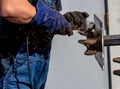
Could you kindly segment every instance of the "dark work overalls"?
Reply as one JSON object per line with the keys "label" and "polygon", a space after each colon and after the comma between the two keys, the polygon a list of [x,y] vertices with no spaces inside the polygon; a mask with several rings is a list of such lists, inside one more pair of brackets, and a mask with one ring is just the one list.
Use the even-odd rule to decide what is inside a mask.
{"label": "dark work overalls", "polygon": [[[45,27],[41,26],[37,27],[34,25],[29,25],[31,24],[25,25],[20,25],[9,22],[3,18],[0,17],[0,89],[44,89],[47,77],[49,66],[50,56],[51,42],[54,35],[53,34],[49,34],[45,32]],[[59,0],[43,0],[47,5],[54,9],[61,10],[61,1]],[[35,0],[30,0],[30,1],[33,5],[37,4]]]}

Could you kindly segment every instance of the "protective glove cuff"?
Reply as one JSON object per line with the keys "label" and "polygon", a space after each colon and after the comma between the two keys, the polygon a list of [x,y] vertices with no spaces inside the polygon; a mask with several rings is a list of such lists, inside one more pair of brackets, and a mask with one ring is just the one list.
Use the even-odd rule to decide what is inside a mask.
{"label": "protective glove cuff", "polygon": [[33,18],[30,23],[32,23],[38,25],[38,26],[47,22],[47,20],[50,20],[52,23],[52,18],[50,18],[50,15],[52,12],[51,8],[50,8],[46,5],[40,0],[38,0],[37,4],[36,5],[36,12],[37,12],[35,16]]}

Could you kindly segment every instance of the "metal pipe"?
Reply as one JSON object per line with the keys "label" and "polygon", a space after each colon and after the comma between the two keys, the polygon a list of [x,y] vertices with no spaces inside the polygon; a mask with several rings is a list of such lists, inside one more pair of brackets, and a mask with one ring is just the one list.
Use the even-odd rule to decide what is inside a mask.
{"label": "metal pipe", "polygon": [[104,46],[113,46],[120,45],[120,35],[108,35],[104,36]]}
{"label": "metal pipe", "polygon": [[[111,60],[110,53],[110,47],[108,47],[110,46],[106,47],[107,51],[107,58],[108,72],[108,89],[112,89],[112,84],[111,71],[111,63],[110,58]],[[108,16],[109,18],[108,13],[108,0],[104,0],[105,14],[105,23],[106,35],[109,35],[109,25],[106,24],[110,22],[106,22],[109,21],[108,18],[109,20]]]}

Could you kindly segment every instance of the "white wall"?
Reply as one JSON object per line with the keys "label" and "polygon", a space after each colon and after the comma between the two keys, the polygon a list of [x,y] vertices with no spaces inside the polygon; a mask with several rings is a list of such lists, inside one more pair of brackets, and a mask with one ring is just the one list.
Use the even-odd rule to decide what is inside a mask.
{"label": "white wall", "polygon": [[[120,0],[108,0],[109,2],[108,6],[109,4],[109,19],[110,27],[109,32],[110,30],[110,35],[120,34]],[[120,68],[120,64],[113,62],[113,58],[118,57],[120,57],[120,46],[113,46],[110,48],[111,52],[111,67],[112,81],[112,89],[120,89],[120,76],[113,75],[113,71],[115,70],[119,70]]]}
{"label": "white wall", "polygon": [[[78,43],[78,40],[84,38],[84,37],[78,34],[77,31],[74,31],[74,35],[70,37],[57,35],[54,37],[52,45],[51,56],[50,68],[48,76],[47,84],[46,85],[46,89],[108,89],[107,76],[107,69],[105,66],[105,71],[102,71],[97,62],[94,56],[85,56],[84,53],[86,49],[86,47]],[[104,0],[62,0],[63,8],[62,14],[63,13],[70,11],[78,10],[81,11],[85,11],[89,13],[90,15],[91,16],[87,19],[90,21],[93,21],[93,14],[97,14],[98,17],[103,21],[104,21]],[[106,60],[105,61],[106,63]]]}

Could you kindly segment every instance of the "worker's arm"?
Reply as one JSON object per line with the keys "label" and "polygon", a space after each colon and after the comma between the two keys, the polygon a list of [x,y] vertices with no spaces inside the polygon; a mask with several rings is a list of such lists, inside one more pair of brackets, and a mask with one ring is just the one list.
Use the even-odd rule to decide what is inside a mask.
{"label": "worker's arm", "polygon": [[34,6],[30,4],[28,0],[0,0],[0,16],[10,21],[11,22],[17,23],[20,24],[26,24],[30,22],[35,15],[36,14],[36,10]]}
{"label": "worker's arm", "polygon": [[38,0],[37,5],[35,7],[30,4],[28,0],[0,0],[0,16],[1,16],[10,21],[15,23],[22,24],[28,24],[26,23],[36,24],[36,26],[38,26],[42,25],[46,27],[46,32],[51,33],[65,35],[72,35],[73,33],[71,28],[69,24],[65,18],[58,12],[50,8],[41,1],[43,0]]}

